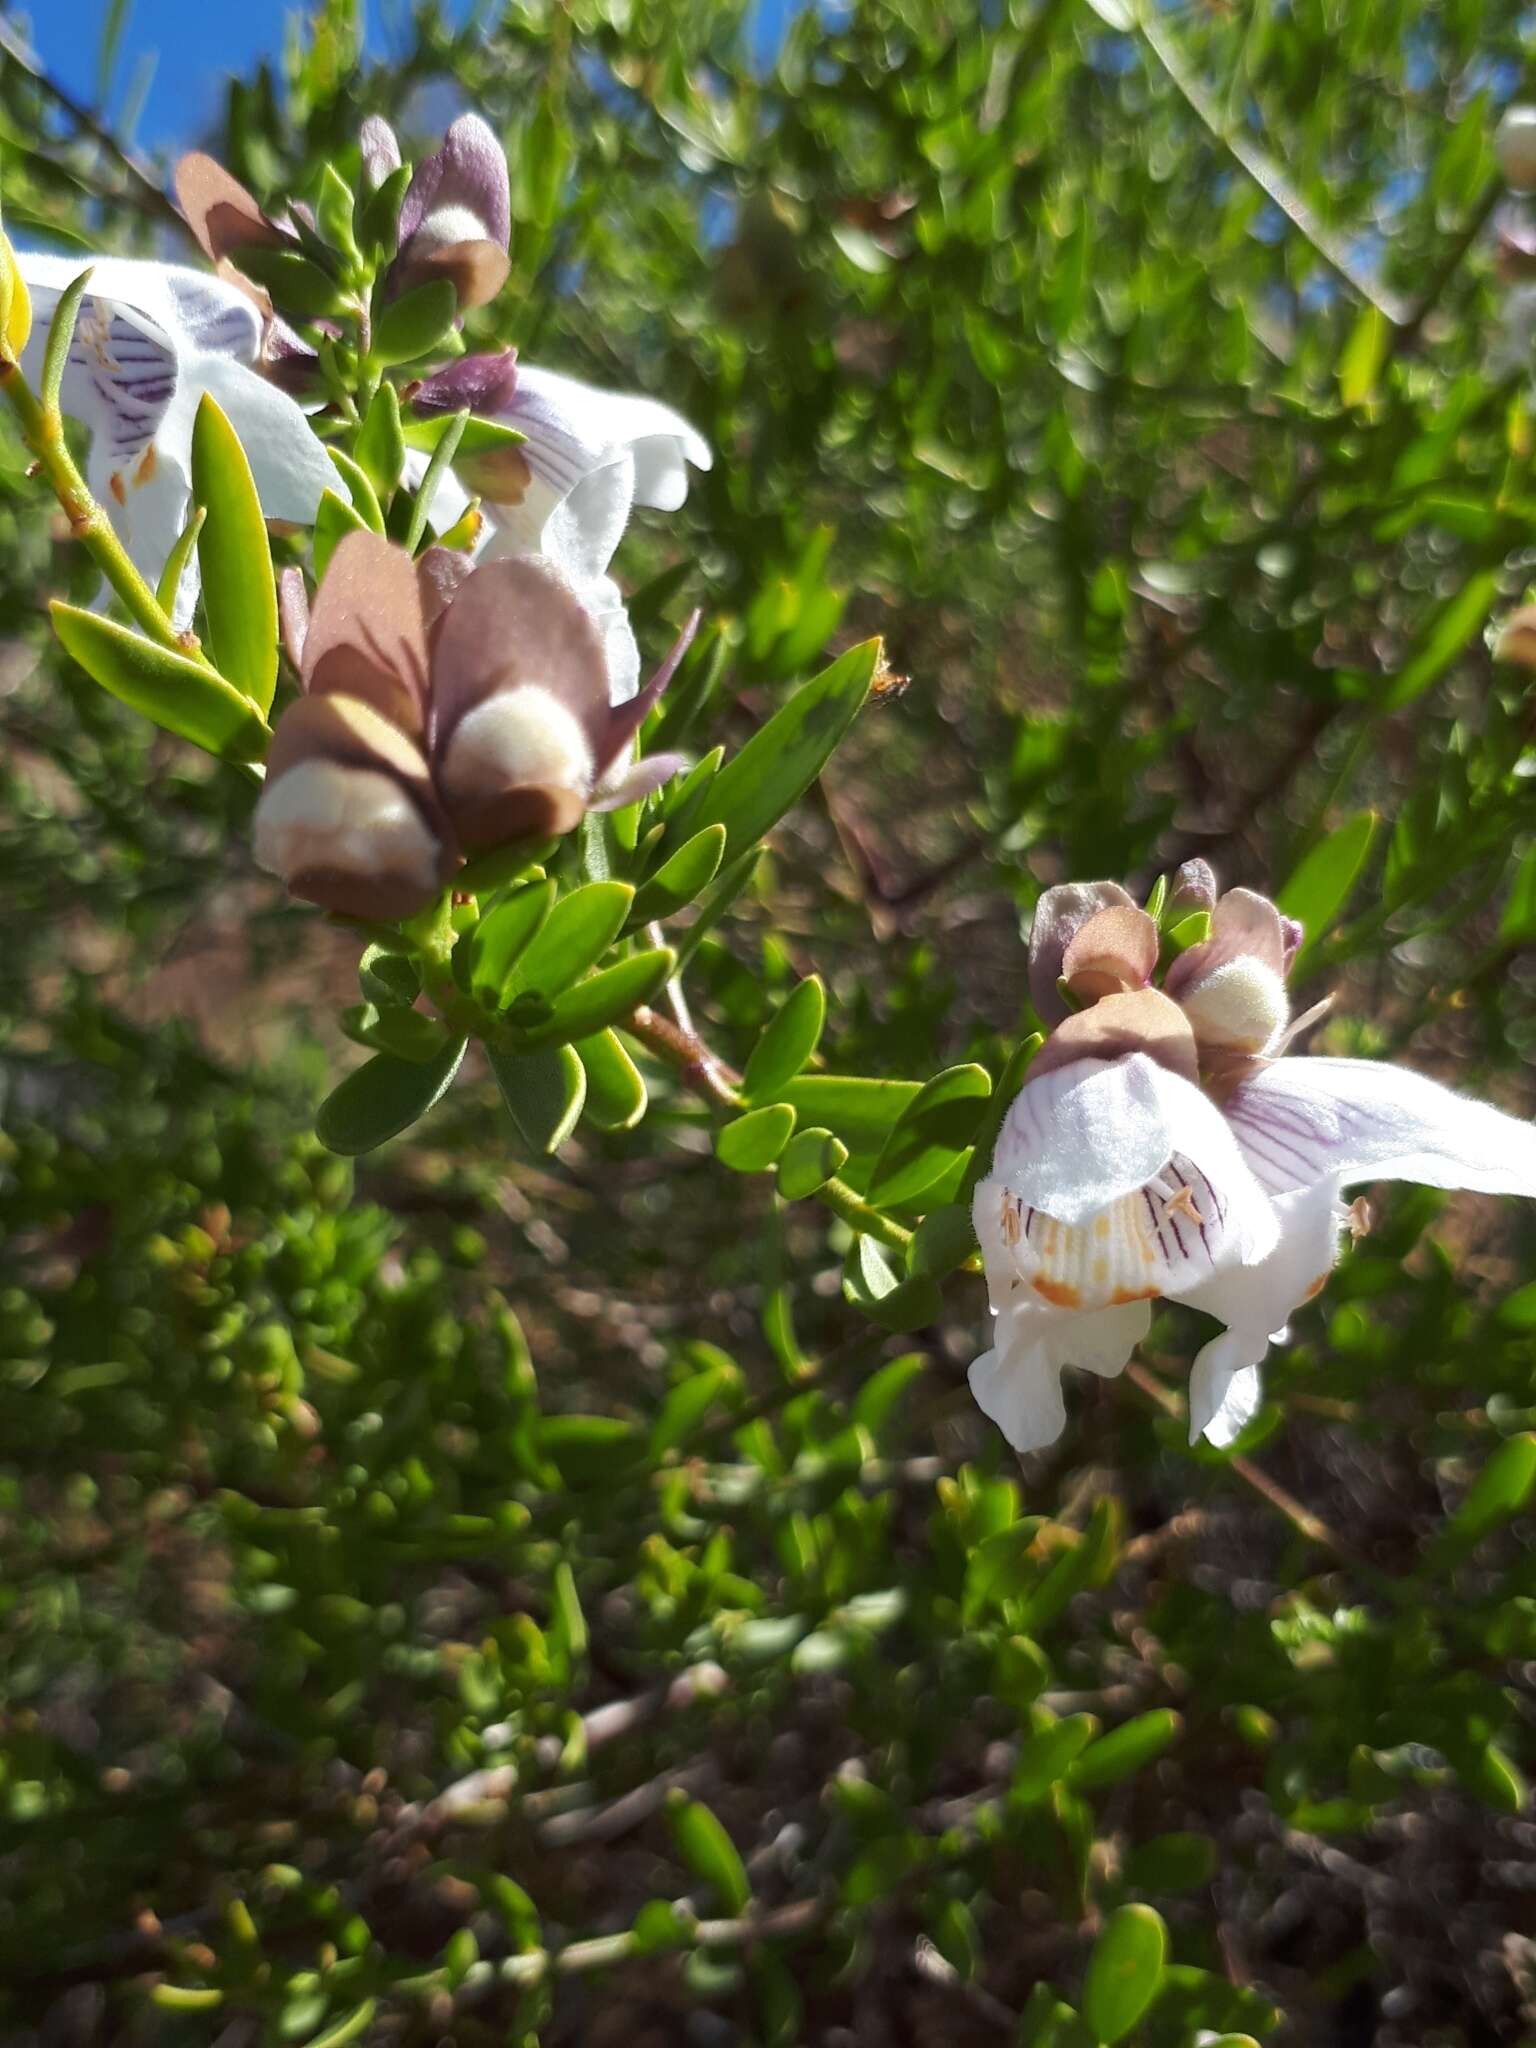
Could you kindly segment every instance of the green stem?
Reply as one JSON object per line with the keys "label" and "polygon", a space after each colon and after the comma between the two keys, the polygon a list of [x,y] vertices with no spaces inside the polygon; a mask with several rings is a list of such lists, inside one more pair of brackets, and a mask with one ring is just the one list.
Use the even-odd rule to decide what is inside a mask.
{"label": "green stem", "polygon": [[168,650],[206,662],[200,651],[177,633],[172,621],[158,602],[153,591],[132,562],[101,506],[95,501],[68,450],[59,411],[46,409],[27,383],[16,362],[0,361],[0,391],[16,415],[26,445],[35,455],[69,521],[72,535],[83,543],[131,615],[149,638]]}
{"label": "green stem", "polygon": [[913,1233],[869,1204],[841,1179],[833,1176],[815,1191],[815,1197],[853,1228],[896,1249],[905,1249],[912,1241]]}

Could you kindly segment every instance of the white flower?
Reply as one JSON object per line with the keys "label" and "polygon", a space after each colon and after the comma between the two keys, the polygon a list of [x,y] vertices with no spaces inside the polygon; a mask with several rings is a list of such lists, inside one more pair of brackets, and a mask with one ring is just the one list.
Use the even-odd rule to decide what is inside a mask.
{"label": "white flower", "polygon": [[483,557],[537,556],[550,561],[579,593],[604,637],[614,704],[633,698],[639,687],[639,656],[619,589],[608,571],[635,505],[671,512],[681,507],[688,492],[688,466],[708,471],[713,460],[707,443],[678,413],[650,398],[604,391],[537,366],[483,358],[466,358],[429,380],[415,396],[418,407],[455,409],[464,402],[524,434],[522,444],[484,459],[459,462],[455,490],[436,499],[432,516],[440,531],[453,522],[473,494],[482,497],[487,524]]}
{"label": "white flower", "polygon": [[[61,409],[91,430],[87,480],[145,579],[156,584],[189,513],[191,440],[199,400],[208,391],[229,418],[246,452],[267,518],[309,524],[336,472],[297,404],[254,371],[262,343],[262,318],[253,301],[233,285],[190,269],[144,261],[18,252],[18,264],[32,296],[35,323],[21,365],[34,386],[40,377],[52,318],[64,289],[88,266],[93,276],[80,313],[60,389]],[[195,575],[189,574],[177,595],[177,624],[188,624],[196,596]]]}
{"label": "white flower", "polygon": [[1229,1444],[1258,1410],[1260,1362],[1294,1310],[1325,1287],[1346,1219],[1339,1192],[1352,1182],[1399,1177],[1442,1187],[1536,1196],[1536,1127],[1396,1066],[1357,1059],[1284,1058],[1283,962],[1295,944],[1271,904],[1239,891],[1217,904],[1211,939],[1174,963],[1165,995],[1148,986],[1128,986],[1127,908],[1099,884],[1092,890],[1054,891],[1041,903],[1031,949],[1038,1003],[1064,959],[1073,993],[1121,978],[1121,988],[1060,1021],[1004,1120],[990,1174],[975,1190],[974,1217],[986,1270],[997,1341],[969,1369],[974,1396],[1020,1451],[1053,1441],[1065,1423],[1060,1370],[1070,1363],[1109,1377],[1120,1373],[1149,1325],[1152,1299],[1182,1299],[1227,1325],[1195,1358],[1189,1396],[1191,1436]]}

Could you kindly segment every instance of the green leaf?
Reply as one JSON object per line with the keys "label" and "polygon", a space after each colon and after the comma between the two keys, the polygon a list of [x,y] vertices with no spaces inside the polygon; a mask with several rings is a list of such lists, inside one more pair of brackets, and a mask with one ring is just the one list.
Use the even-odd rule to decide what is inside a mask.
{"label": "green leaf", "polygon": [[433,454],[444,439],[451,436],[456,441],[456,453],[466,456],[497,452],[522,444],[527,438],[522,432],[503,423],[464,412],[454,414],[439,413],[405,418],[402,429],[406,446]]}
{"label": "green leaf", "polygon": [[1404,663],[1379,703],[1382,710],[1394,711],[1413,701],[1438,679],[1485,624],[1498,593],[1501,572],[1489,568],[1473,574],[1459,592],[1439,608],[1413,641]]}
{"label": "green leaf", "polygon": [[549,1019],[521,1035],[529,1047],[587,1038],[604,1028],[623,1021],[639,1005],[647,1002],[675,970],[675,955],[669,947],[637,953],[561,994],[554,1002]]}
{"label": "green leaf", "polygon": [[269,736],[264,720],[249,699],[210,667],[159,646],[127,628],[91,612],[54,600],[49,606],[56,635],[68,653],[105,689],[158,725],[220,757],[240,761],[258,760],[264,754]]}
{"label": "green leaf", "polygon": [[387,502],[400,480],[406,451],[398,394],[393,384],[384,379],[374,395],[355,443],[355,457],[380,500]]}
{"label": "green leaf", "polygon": [[636,925],[667,917],[694,900],[711,881],[721,865],[727,838],[725,826],[716,823],[697,833],[683,843],[638,890],[630,919]]}
{"label": "green leaf", "polygon": [[848,730],[868,695],[882,648],[876,639],[850,650],[795,694],[724,766],[703,793],[692,827],[722,822],[727,828],[729,852],[734,857],[754,846],[810,786]]}
{"label": "green leaf", "polygon": [[916,1082],[849,1076],[801,1075],[783,1087],[780,1098],[796,1110],[798,1124],[830,1127],[847,1145],[851,1156],[877,1155],[901,1114],[920,1091]]}
{"label": "green leaf", "polygon": [[436,1060],[428,1064],[411,1063],[382,1053],[348,1076],[321,1105],[316,1124],[317,1136],[331,1151],[350,1156],[366,1153],[407,1129],[436,1104],[446,1092],[462,1063],[466,1042],[462,1037],[451,1041]]}
{"label": "green leaf", "polygon": [[1470,1547],[1504,1523],[1524,1511],[1536,1486],[1536,1434],[1526,1432],[1509,1438],[1492,1453],[1444,1529],[1444,1540],[1459,1546]]}
{"label": "green leaf", "polygon": [[91,270],[86,268],[64,289],[50,323],[38,395],[45,412],[52,413],[58,411],[59,391],[75,333],[81,303],[90,283]]}
{"label": "green leaf", "polygon": [[890,1419],[907,1389],[929,1369],[929,1358],[922,1351],[905,1354],[881,1367],[860,1386],[852,1402],[850,1413],[852,1423],[876,1436]]}
{"label": "green leaf", "polygon": [[346,2044],[359,2040],[370,2026],[377,2009],[377,2001],[370,1997],[365,1999],[348,2014],[321,2033],[310,2038],[305,2048],[346,2048]]}
{"label": "green leaf", "polygon": [[1309,851],[1276,897],[1279,910],[1302,923],[1305,933],[1303,952],[1328,932],[1353,888],[1368,855],[1379,821],[1376,813],[1364,809]]}
{"label": "green leaf", "polygon": [[676,1794],[668,1803],[668,1815],[677,1849],[684,1862],[695,1875],[713,1887],[725,1909],[734,1916],[743,1912],[750,1902],[751,1888],[742,1859],[721,1823],[705,1804]]}
{"label": "green leaf", "polygon": [[712,1364],[693,1372],[669,1391],[652,1428],[648,1454],[654,1462],[684,1444],[725,1390],[738,1383],[739,1375],[727,1364]]}
{"label": "green leaf", "polygon": [[233,428],[210,394],[204,393],[199,403],[192,436],[191,473],[193,499],[208,515],[197,542],[209,647],[215,666],[266,715],[275,693],[278,662],[278,616],[270,547],[262,510],[247,457]]}
{"label": "green leaf", "polygon": [[306,318],[327,317],[345,311],[345,297],[335,278],[299,250],[285,247],[248,245],[239,250],[239,267],[246,276],[266,287],[280,310]]}
{"label": "green leaf", "polygon": [[453,326],[458,309],[455,285],[447,278],[435,278],[408,291],[386,305],[375,322],[371,352],[384,365],[415,363],[437,351]]}
{"label": "green leaf", "polygon": [[1083,1987],[1082,2014],[1091,2031],[1110,2048],[1130,2033],[1150,2007],[1161,1989],[1167,1953],[1167,1929],[1161,1917],[1147,1905],[1131,1904],[1119,1908],[1107,1920],[1090,1956]]}
{"label": "green leaf", "polygon": [[326,453],[346,485],[352,506],[369,530],[381,536],[385,531],[385,520],[378,496],[367,473],[357,461],[335,446],[328,446]]}
{"label": "green leaf", "polygon": [[1134,1847],[1127,1856],[1124,1873],[1127,1884],[1138,1891],[1172,1892],[1196,1889],[1210,1882],[1219,1863],[1217,1843],[1209,1836],[1193,1832],[1174,1832],[1152,1838]]}
{"label": "green leaf", "polygon": [[365,247],[375,252],[380,259],[392,257],[396,251],[400,208],[412,176],[412,167],[407,164],[398,167],[363,201],[357,216],[358,235]]}
{"label": "green leaf", "polygon": [[927,1082],[904,1110],[883,1146],[867,1189],[869,1200],[889,1206],[914,1200],[954,1167],[974,1134],[992,1087],[989,1074],[980,1065],[964,1064],[947,1069]]}
{"label": "green leaf", "polygon": [[935,1279],[941,1279],[964,1263],[978,1247],[969,1204],[948,1204],[930,1211],[918,1225],[909,1254],[909,1265],[912,1272],[926,1274]]}
{"label": "green leaf", "polygon": [[193,504],[187,520],[171,549],[156,587],[156,599],[164,612],[173,613],[185,572],[206,520],[206,508]]}
{"label": "green leaf", "polygon": [[777,1161],[794,1129],[795,1113],[784,1104],[772,1104],[750,1111],[722,1127],[715,1140],[716,1154],[724,1165],[737,1172],[754,1173],[765,1171]]}
{"label": "green leaf", "polygon": [[654,1897],[639,1909],[632,1927],[636,1953],[644,1956],[672,1949],[682,1949],[692,1946],[694,1921],[691,1915],[684,1913],[675,1902]]}
{"label": "green leaf", "polygon": [[761,1034],[747,1062],[740,1089],[747,1102],[758,1104],[776,1100],[786,1083],[799,1073],[813,1054],[822,1033],[826,1011],[825,990],[819,978],[814,975],[798,983]]}
{"label": "green leaf", "polygon": [[470,939],[470,989],[477,999],[500,1009],[510,997],[512,975],[516,964],[550,914],[556,895],[556,883],[547,879],[526,884],[494,904],[481,919]]}
{"label": "green leaf", "polygon": [[800,1200],[809,1196],[840,1172],[848,1157],[848,1148],[828,1130],[818,1127],[796,1131],[780,1157],[777,1181],[778,1192],[787,1200]]}
{"label": "green leaf", "polygon": [[893,1267],[887,1249],[870,1236],[856,1235],[845,1262],[843,1284],[845,1298],[885,1328],[899,1333],[921,1328],[937,1320],[943,1310],[942,1294],[936,1282],[926,1276],[903,1279]]}
{"label": "green leaf", "polygon": [[525,1142],[537,1153],[553,1154],[568,1137],[580,1116],[586,1096],[586,1072],[574,1047],[564,1044],[518,1056],[488,1045],[487,1056],[503,1098]]}
{"label": "green leaf", "polygon": [[1038,1556],[1032,1554],[1041,1523],[1040,1517],[1027,1517],[983,1538],[971,1553],[966,1566],[961,1605],[962,1618],[968,1626],[977,1622],[990,1609],[1018,1596],[1038,1577],[1041,1568]]}
{"label": "green leaf", "polygon": [[570,985],[598,961],[622,931],[635,894],[628,884],[608,880],[584,884],[560,898],[513,966],[507,993],[534,991],[551,997]]}
{"label": "green leaf", "polygon": [[610,1029],[578,1041],[575,1048],[585,1070],[587,1079],[586,1118],[600,1129],[618,1131],[630,1129],[642,1120],[649,1100],[645,1080],[620,1039]]}
{"label": "green leaf", "polygon": [[1122,1782],[1164,1753],[1182,1729],[1181,1715],[1169,1709],[1158,1709],[1139,1715],[1093,1743],[1074,1763],[1067,1774],[1067,1784],[1078,1793]]}
{"label": "green leaf", "polygon": [[1536,938],[1536,847],[1525,855],[1516,874],[1500,920],[1498,936],[1504,945],[1524,945]]}
{"label": "green leaf", "polygon": [[1378,378],[1388,356],[1393,332],[1389,317],[1375,304],[1365,304],[1358,314],[1339,359],[1338,378],[1341,400],[1347,408],[1363,406],[1373,396]]}
{"label": "green leaf", "polygon": [[1096,1732],[1099,1724],[1093,1715],[1081,1712],[1058,1720],[1026,1739],[1020,1747],[1010,1785],[1009,1798],[1015,1804],[1026,1807],[1041,1803],[1062,1780],[1077,1755],[1085,1748]]}

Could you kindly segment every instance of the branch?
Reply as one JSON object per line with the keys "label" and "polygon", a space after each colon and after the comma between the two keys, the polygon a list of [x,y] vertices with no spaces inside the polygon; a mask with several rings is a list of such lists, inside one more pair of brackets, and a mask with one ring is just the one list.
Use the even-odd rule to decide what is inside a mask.
{"label": "branch", "polygon": [[0,20],[0,51],[85,135],[119,168],[132,190],[119,196],[190,237],[190,230],[168,195],[149,171],[131,155],[99,118],[46,71],[13,28]]}
{"label": "branch", "polygon": [[1207,88],[1186,63],[1176,44],[1164,31],[1154,11],[1136,11],[1135,27],[1184,99],[1217,142],[1236,160],[1339,277],[1399,329],[1408,326],[1415,316],[1406,301],[1379,284],[1354,259],[1342,238],[1322,222],[1306,200],[1290,184],[1276,162],[1264,151],[1226,123]]}

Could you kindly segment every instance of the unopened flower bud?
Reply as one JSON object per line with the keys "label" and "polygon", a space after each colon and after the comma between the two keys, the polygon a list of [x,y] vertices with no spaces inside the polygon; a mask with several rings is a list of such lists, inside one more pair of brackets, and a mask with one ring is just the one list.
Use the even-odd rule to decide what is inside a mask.
{"label": "unopened flower bud", "polygon": [[426,907],[444,885],[457,860],[419,748],[401,731],[361,699],[332,695],[300,699],[285,712],[273,740],[266,783],[255,814],[255,854],[259,865],[280,876],[294,894],[341,914],[395,921]]}
{"label": "unopened flower bud", "polygon": [[593,791],[595,767],[590,741],[580,719],[557,697],[536,685],[525,685],[490,695],[461,718],[439,760],[437,783],[464,845],[472,851],[527,837],[544,837],[569,831],[581,820]]}
{"label": "unopened flower bud", "polygon": [[1290,1012],[1284,981],[1272,967],[1252,954],[1243,953],[1219,963],[1179,1000],[1202,1049],[1230,1050],[1257,1055],[1267,1050],[1282,1032]]}
{"label": "unopened flower bud", "polygon": [[1193,858],[1182,863],[1174,873],[1167,901],[1167,909],[1170,914],[1186,916],[1214,910],[1218,892],[1216,877],[1209,863],[1201,858]]}
{"label": "unopened flower bud", "polygon": [[1536,106],[1514,105],[1506,109],[1496,132],[1495,148],[1500,170],[1507,184],[1515,191],[1536,191]]}

